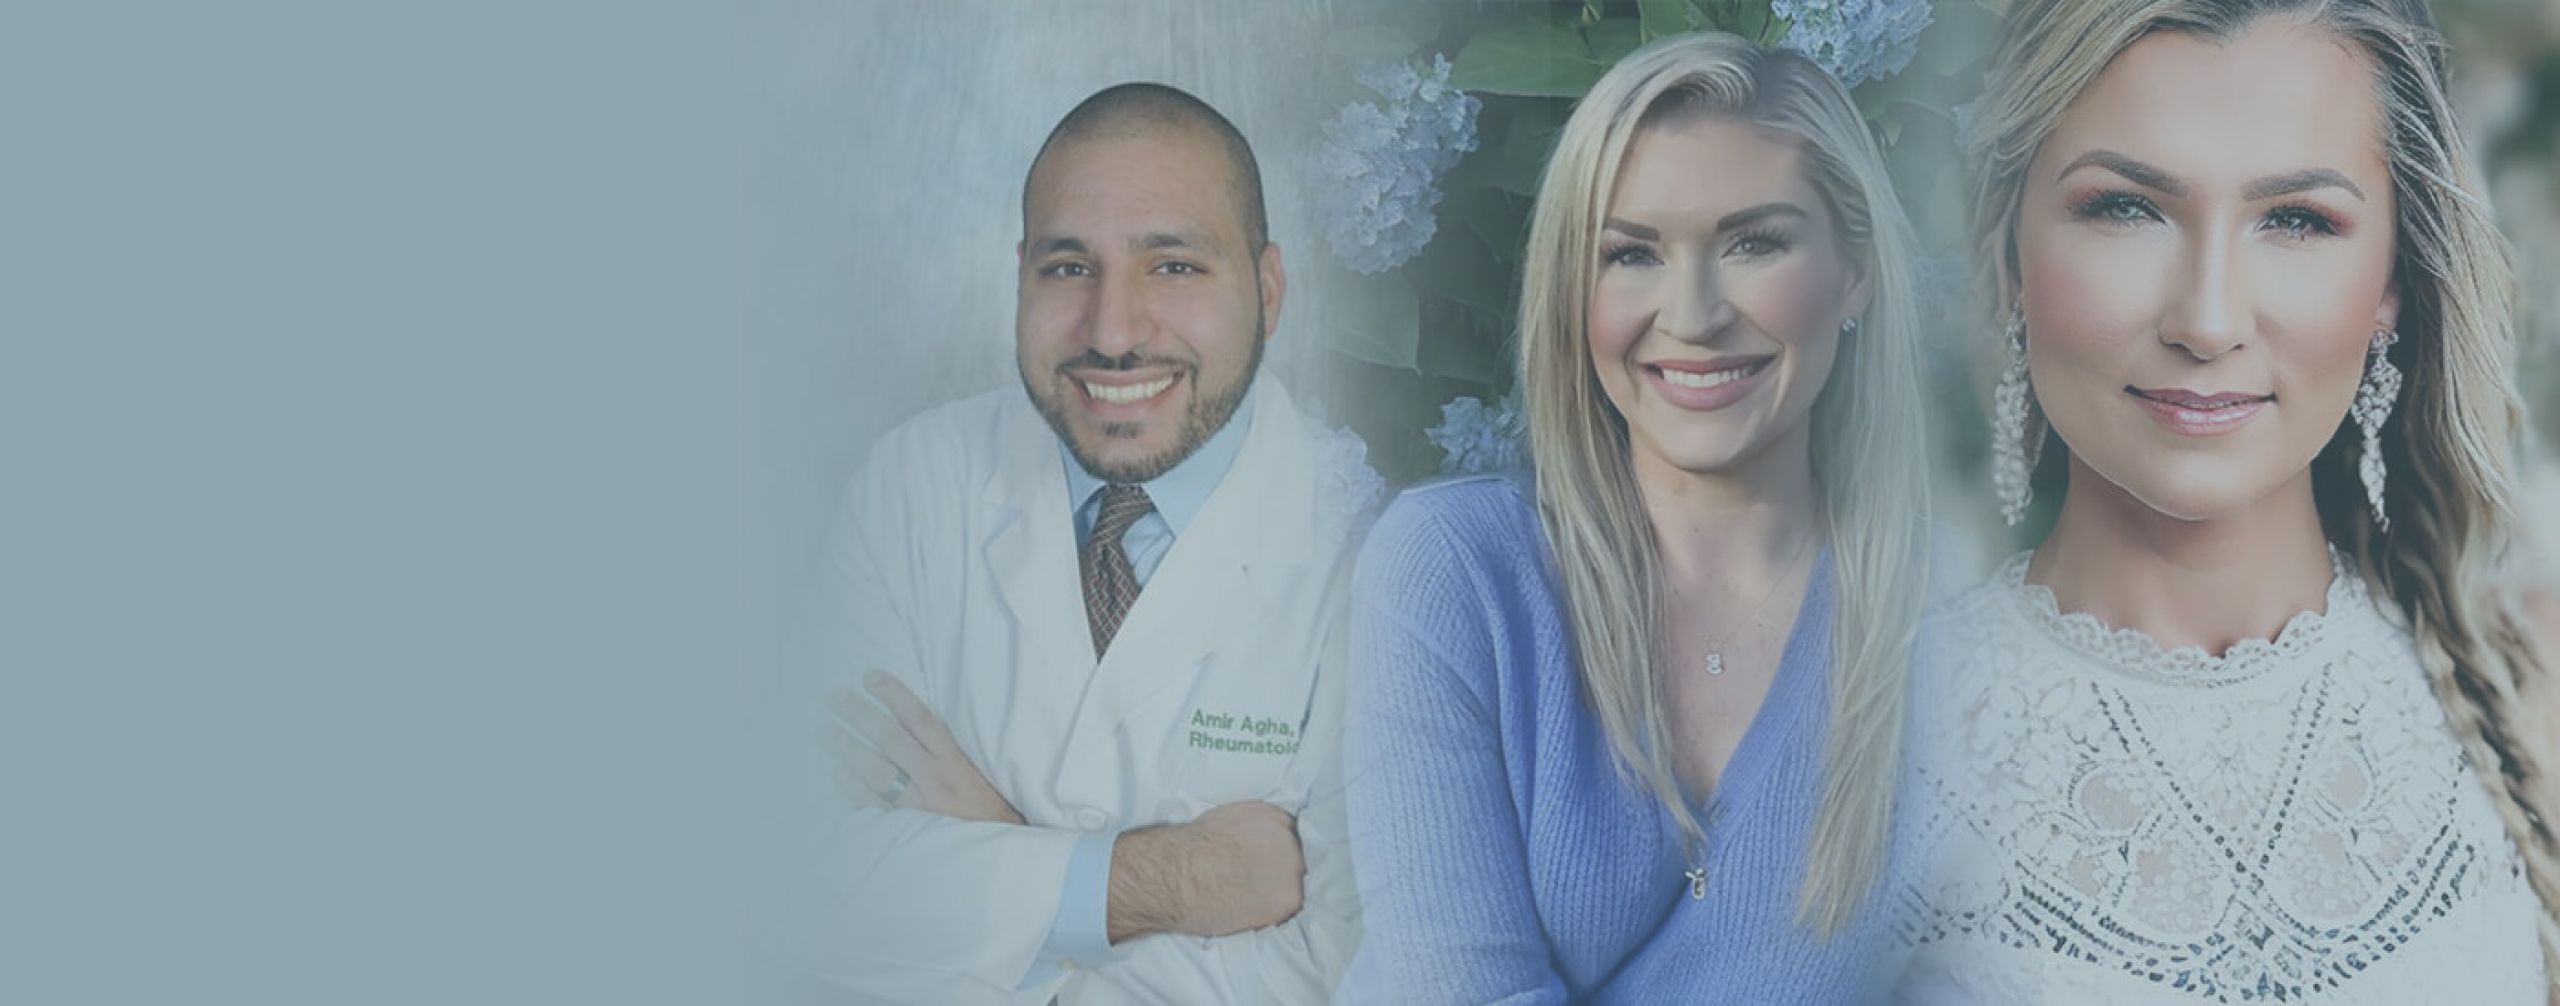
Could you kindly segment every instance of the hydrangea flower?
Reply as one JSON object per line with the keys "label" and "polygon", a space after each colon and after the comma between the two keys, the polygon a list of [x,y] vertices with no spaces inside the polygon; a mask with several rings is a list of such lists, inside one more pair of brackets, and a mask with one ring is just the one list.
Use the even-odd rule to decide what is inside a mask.
{"label": "hydrangea flower", "polygon": [[1322,499],[1331,505],[1337,518],[1356,533],[1363,533],[1387,496],[1387,483],[1367,462],[1367,443],[1349,427],[1333,427],[1316,419],[1309,424],[1317,439],[1320,469],[1323,473]]}
{"label": "hydrangea flower", "polygon": [[1906,67],[1916,51],[1918,37],[1932,21],[1930,0],[1772,0],[1770,10],[1790,23],[1790,29],[1779,45],[1810,57],[1848,87],[1894,75]]}
{"label": "hydrangea flower", "polygon": [[1312,198],[1323,221],[1329,248],[1356,271],[1372,275],[1397,267],[1416,255],[1436,233],[1434,210],[1441,197],[1436,181],[1463,155],[1478,148],[1474,122],[1482,103],[1447,82],[1452,68],[1445,56],[1435,56],[1427,74],[1399,61],[1362,71],[1356,78],[1383,100],[1349,104],[1322,128],[1323,137],[1310,166]]}
{"label": "hydrangea flower", "polygon": [[1491,406],[1472,396],[1462,396],[1442,406],[1443,422],[1424,431],[1427,438],[1445,453],[1440,472],[1445,475],[1483,474],[1523,469],[1528,463],[1525,420],[1516,393]]}

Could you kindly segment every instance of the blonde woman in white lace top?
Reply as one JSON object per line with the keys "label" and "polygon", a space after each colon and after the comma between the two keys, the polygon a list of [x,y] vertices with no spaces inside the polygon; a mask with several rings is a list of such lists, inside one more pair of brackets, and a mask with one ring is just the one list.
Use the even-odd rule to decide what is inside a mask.
{"label": "blonde woman in white lace top", "polygon": [[2520,408],[2510,379],[2512,278],[2443,93],[2440,41],[2418,0],[2027,0],[2016,8],[1977,120],[1979,248],[2001,298],[2008,368],[1995,397],[1995,476],[2013,523],[2039,487],[2062,501],[2039,545],[1934,615],[1927,664],[1916,684],[1913,821],[1931,867],[1903,893],[1911,960],[1899,998],[1946,1003],[2542,1003],[2549,1000],[2555,843],[2535,798],[2546,786],[2527,723],[2550,701],[2537,648],[2496,583],[2508,533]]}

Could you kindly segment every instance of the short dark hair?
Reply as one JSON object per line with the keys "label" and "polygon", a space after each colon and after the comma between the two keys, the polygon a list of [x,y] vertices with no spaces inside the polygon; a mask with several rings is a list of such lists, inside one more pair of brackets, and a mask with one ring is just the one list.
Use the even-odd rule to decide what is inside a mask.
{"label": "short dark hair", "polygon": [[1129,82],[1106,88],[1083,100],[1063,117],[1044,141],[1026,174],[1023,190],[1023,213],[1028,219],[1031,178],[1051,150],[1068,141],[1094,136],[1115,136],[1153,130],[1200,127],[1217,139],[1229,163],[1233,193],[1246,233],[1248,254],[1258,256],[1267,243],[1267,218],[1258,164],[1249,144],[1232,122],[1199,98],[1174,87],[1152,82]]}

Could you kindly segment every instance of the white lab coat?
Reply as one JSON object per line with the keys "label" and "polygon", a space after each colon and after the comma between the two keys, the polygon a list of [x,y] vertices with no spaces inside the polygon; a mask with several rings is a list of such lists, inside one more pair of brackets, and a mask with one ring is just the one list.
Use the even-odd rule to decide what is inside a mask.
{"label": "white lab coat", "polygon": [[[838,800],[835,827],[823,835],[821,896],[807,967],[817,984],[851,993],[850,1001],[957,1003],[1326,1002],[1357,940],[1357,910],[1341,807],[1337,743],[1345,661],[1344,612],[1360,516],[1335,499],[1320,436],[1267,375],[1258,382],[1247,436],[1229,470],[1153,573],[1099,667],[1092,652],[1059,442],[1017,387],[974,397],[922,414],[886,436],[849,487],[830,555],[821,677],[845,687],[873,668],[896,675],[942,718],[970,757],[1029,826],[969,823],[913,810],[853,810]],[[1161,934],[1122,945],[1122,959],[1025,990],[1015,988],[1047,940],[1078,833],[1191,820],[1213,805],[1261,799],[1296,813],[1308,871],[1303,910],[1280,926],[1216,940]],[[1274,721],[1296,736],[1295,751],[1238,753],[1218,742],[1275,737]]]}

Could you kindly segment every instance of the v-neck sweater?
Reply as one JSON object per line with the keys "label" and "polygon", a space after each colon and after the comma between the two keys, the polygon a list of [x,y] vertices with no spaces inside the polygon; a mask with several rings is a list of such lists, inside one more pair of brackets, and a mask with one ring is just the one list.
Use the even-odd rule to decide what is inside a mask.
{"label": "v-neck sweater", "polygon": [[[1702,811],[1705,840],[1694,856],[1660,802],[1627,779],[1581,686],[1570,621],[1534,505],[1517,479],[1478,477],[1404,492],[1369,534],[1354,577],[1352,681],[1345,748],[1354,869],[1363,903],[1364,936],[1337,1001],[1415,1003],[1857,1003],[1875,998],[1893,942],[1876,894],[1844,929],[1826,939],[1795,920],[1825,746],[1833,611],[1831,555],[1819,556],[1774,681]],[[1685,872],[1695,863],[1706,870],[1704,897],[1693,897]]]}

